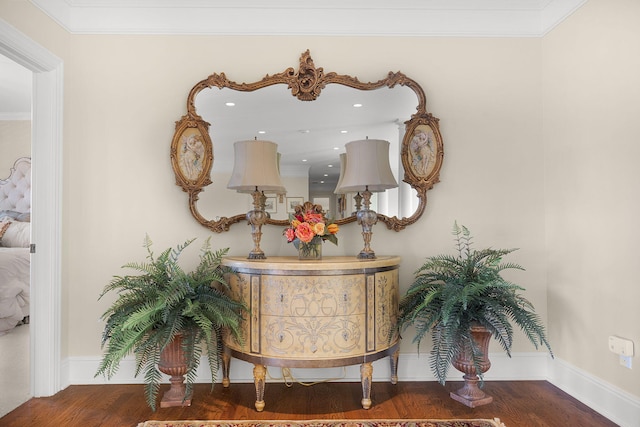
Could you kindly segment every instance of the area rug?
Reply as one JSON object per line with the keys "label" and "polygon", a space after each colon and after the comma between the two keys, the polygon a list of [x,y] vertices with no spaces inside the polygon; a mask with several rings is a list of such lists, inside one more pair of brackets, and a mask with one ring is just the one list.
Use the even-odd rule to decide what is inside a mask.
{"label": "area rug", "polygon": [[497,418],[492,420],[486,419],[453,419],[407,420],[312,420],[308,421],[304,420],[275,420],[271,421],[257,420],[251,421],[231,420],[227,421],[217,420],[208,421],[198,420],[172,421],[159,421],[153,420],[138,424],[138,427],[507,427]]}

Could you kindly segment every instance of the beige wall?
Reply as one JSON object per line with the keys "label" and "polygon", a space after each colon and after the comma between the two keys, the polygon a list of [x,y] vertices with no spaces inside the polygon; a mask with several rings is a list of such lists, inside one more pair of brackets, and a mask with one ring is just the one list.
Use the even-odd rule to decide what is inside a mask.
{"label": "beige wall", "polygon": [[9,175],[10,171],[18,157],[31,157],[31,122],[28,120],[0,120],[0,179],[6,179]]}
{"label": "beige wall", "polygon": [[[101,290],[124,262],[143,260],[142,238],[149,233],[158,251],[191,237],[206,237],[210,234],[190,217],[185,194],[175,185],[168,154],[175,123],[184,113],[187,93],[195,83],[211,73],[224,71],[232,81],[253,81],[297,64],[300,53],[309,48],[317,66],[375,81],[391,70],[404,72],[424,86],[430,111],[439,118],[445,145],[445,159],[440,181],[430,193],[426,214],[418,223],[397,234],[378,224],[371,244],[378,254],[399,254],[403,259],[401,271],[402,294],[425,256],[452,251],[451,227],[455,219],[473,230],[478,246],[521,247],[510,260],[526,266],[527,270],[509,276],[527,289],[526,294],[547,322],[547,288],[551,293],[552,345],[564,360],[640,396],[636,382],[624,379],[602,340],[610,333],[633,334],[604,326],[625,311],[631,311],[638,296],[627,271],[611,283],[604,277],[586,284],[593,269],[614,265],[608,254],[604,265],[596,267],[606,250],[631,258],[634,253],[633,239],[600,227],[595,234],[584,217],[568,216],[574,207],[560,205],[567,197],[578,197],[598,223],[609,222],[607,214],[632,203],[618,187],[603,182],[621,176],[631,165],[631,157],[608,151],[609,135],[630,135],[635,124],[618,121],[615,128],[600,119],[606,106],[594,100],[592,115],[580,117],[577,107],[586,107],[578,95],[588,94],[593,78],[573,82],[565,103],[543,84],[561,85],[563,65],[572,51],[570,43],[589,27],[589,16],[605,2],[592,0],[586,10],[564,24],[569,30],[555,31],[546,38],[458,38],[115,36],[67,34],[28,3],[0,0],[0,16],[64,60],[65,80],[63,243],[63,357],[99,356],[102,323],[97,320],[110,301],[96,301]],[[247,226],[237,225],[228,233],[213,235],[214,246],[231,248],[231,254],[245,254],[252,248]],[[598,153],[604,155],[583,172],[597,189],[575,196],[563,169],[568,161],[576,172],[584,165],[584,157]],[[363,247],[359,229],[355,224],[341,228],[339,246],[327,245],[327,254],[354,254]],[[266,227],[261,244],[268,255],[290,254],[278,227]],[[577,157],[554,155],[553,149],[565,151],[586,135],[594,143],[591,152],[576,152]],[[600,61],[588,61],[589,76],[612,71],[609,65]],[[534,350],[521,334],[513,347],[516,352]],[[581,265],[575,250],[598,252]],[[547,105],[554,117],[566,117],[569,121],[542,119]],[[580,238],[588,232],[589,238],[569,247],[574,230]],[[549,247],[545,239],[545,220],[551,221]],[[403,341],[402,352],[416,352],[409,340]],[[545,170],[547,175],[549,208],[545,210]],[[586,61],[586,54],[577,61],[576,72]],[[629,185],[634,178],[629,171],[623,177]],[[571,226],[559,222],[558,209]],[[604,301],[615,298],[622,307]],[[597,204],[599,196],[606,199],[606,204]],[[614,292],[616,285],[629,293]],[[614,165],[603,161],[615,157]],[[578,269],[580,277],[570,277]]]}
{"label": "beige wall", "polygon": [[[107,302],[94,302],[101,288],[124,262],[144,256],[139,244],[147,231],[161,248],[189,237],[209,235],[189,216],[185,194],[175,184],[167,155],[176,120],[184,113],[184,101],[191,86],[212,72],[224,71],[230,79],[250,82],[297,64],[299,54],[309,47],[318,66],[374,80],[398,68],[422,83],[429,97],[429,109],[440,118],[447,151],[441,182],[431,193],[427,216],[409,231],[397,234],[377,226],[373,244],[378,252],[402,255],[405,286],[425,255],[451,250],[450,229],[455,218],[475,230],[479,244],[523,247],[516,259],[530,269],[519,277],[543,315],[547,316],[543,259],[537,255],[543,251],[543,196],[541,184],[533,178],[540,169],[542,154],[535,145],[541,139],[539,93],[540,73],[526,64],[533,58],[539,62],[539,39],[474,40],[414,39],[374,39],[250,37],[71,36],[71,58],[65,64],[65,237],[64,273],[68,308],[68,355],[97,355],[100,323],[85,320],[104,310]],[[231,247],[231,253],[244,254],[252,247],[247,226],[235,226],[230,233],[214,236],[215,245]],[[327,249],[344,254],[356,254],[363,244],[356,224],[342,228],[339,247]],[[261,242],[267,254],[275,255],[289,251],[279,228],[268,226]],[[531,348],[521,340],[516,347],[524,351]],[[405,348],[416,350],[407,342]]]}
{"label": "beige wall", "polygon": [[638,353],[640,341],[640,311],[637,306],[640,295],[638,283],[638,253],[640,205],[640,175],[637,164],[640,153],[640,106],[638,102],[640,95],[640,29],[638,22],[640,3],[633,0],[591,0],[543,40],[544,140],[546,187],[546,216],[549,318],[551,337],[557,356],[586,371],[640,397],[640,363],[637,355],[633,360],[633,371],[619,365],[617,356],[608,350],[608,335],[618,335],[634,341]]}

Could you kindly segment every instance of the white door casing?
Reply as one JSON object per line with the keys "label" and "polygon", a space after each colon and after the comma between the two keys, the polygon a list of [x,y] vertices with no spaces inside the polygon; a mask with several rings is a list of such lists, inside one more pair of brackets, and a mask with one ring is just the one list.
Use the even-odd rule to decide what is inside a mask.
{"label": "white door casing", "polygon": [[31,257],[31,300],[30,350],[31,394],[35,397],[51,396],[63,388],[61,380],[61,318],[60,314],[61,282],[62,137],[63,119],[63,61],[59,58],[0,18],[0,53],[33,72],[32,115],[32,227],[31,243],[36,245],[36,252]]}

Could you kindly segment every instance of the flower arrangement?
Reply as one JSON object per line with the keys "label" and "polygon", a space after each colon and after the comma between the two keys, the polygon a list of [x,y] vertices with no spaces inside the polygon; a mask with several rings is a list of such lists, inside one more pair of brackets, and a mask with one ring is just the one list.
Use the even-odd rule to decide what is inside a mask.
{"label": "flower arrangement", "polygon": [[295,207],[295,212],[289,215],[290,226],[283,231],[288,243],[293,243],[303,257],[318,257],[321,243],[327,240],[337,245],[338,241],[336,234],[339,230],[339,226],[326,218],[322,210],[322,205],[314,205],[308,201],[303,204]]}

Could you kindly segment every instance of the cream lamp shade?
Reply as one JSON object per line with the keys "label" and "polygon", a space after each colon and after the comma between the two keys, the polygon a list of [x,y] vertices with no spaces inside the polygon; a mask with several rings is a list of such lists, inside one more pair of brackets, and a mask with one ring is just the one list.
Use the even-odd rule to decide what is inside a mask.
{"label": "cream lamp shade", "polygon": [[351,141],[346,144],[346,156],[345,160],[346,164],[344,175],[336,188],[336,193],[344,193],[364,191],[367,187],[370,192],[378,192],[398,186],[390,167],[389,156],[389,149],[390,143],[384,140],[370,139]]}
{"label": "cream lamp shade", "polygon": [[286,192],[279,175],[277,144],[269,141],[255,140],[248,140],[246,141],[239,141],[234,143],[234,167],[227,188],[235,190],[239,192],[252,192],[256,190],[256,187],[263,192],[280,193]]}

